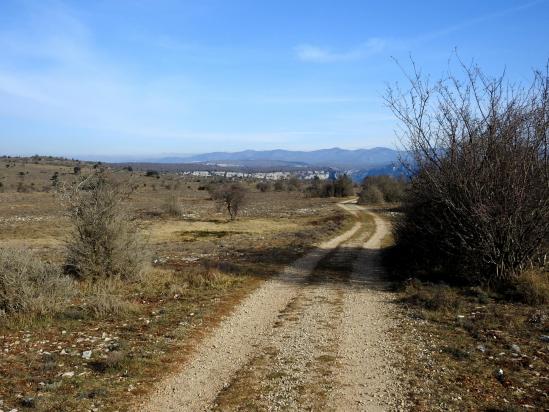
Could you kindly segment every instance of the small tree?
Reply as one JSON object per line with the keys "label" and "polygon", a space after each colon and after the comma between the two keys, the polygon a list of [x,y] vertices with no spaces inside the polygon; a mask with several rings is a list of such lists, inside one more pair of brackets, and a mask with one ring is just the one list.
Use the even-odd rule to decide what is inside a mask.
{"label": "small tree", "polygon": [[132,189],[127,183],[116,181],[113,176],[105,172],[99,172],[82,179],[79,183],[61,192],[62,198],[67,208],[68,214],[72,224],[72,230],[67,241],[67,247],[66,272],[80,279],[95,279],[111,277],[117,277],[128,279],[138,276],[141,272],[147,259],[146,249],[143,240],[138,234],[137,227],[130,216],[126,203]]}
{"label": "small tree", "polygon": [[218,187],[212,191],[212,198],[218,203],[219,207],[224,207],[232,220],[235,220],[241,208],[245,203],[247,194],[246,190],[240,183],[227,183]]}

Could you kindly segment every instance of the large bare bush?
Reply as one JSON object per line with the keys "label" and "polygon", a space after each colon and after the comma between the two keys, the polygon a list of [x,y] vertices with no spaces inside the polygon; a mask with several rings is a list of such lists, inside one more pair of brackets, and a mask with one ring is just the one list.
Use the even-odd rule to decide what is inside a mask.
{"label": "large bare bush", "polygon": [[82,179],[77,185],[63,191],[63,196],[72,225],[72,230],[67,243],[67,255],[66,268],[67,272],[81,279],[96,279],[114,277],[126,279],[131,279],[140,275],[148,258],[147,248],[127,207],[127,203],[132,187],[126,182],[117,181],[114,176],[106,172],[99,172]]}
{"label": "large bare bush", "polygon": [[476,66],[464,67],[459,77],[452,75],[433,84],[415,68],[409,78],[409,89],[389,88],[386,100],[401,123],[403,142],[410,155],[409,168],[413,174],[409,194],[404,208],[405,217],[396,230],[397,249],[408,264],[421,270],[464,275],[470,279],[499,282],[512,279],[527,267],[539,263],[539,258],[547,252],[543,243],[549,232],[549,173],[548,160],[549,82],[548,72],[536,72],[529,88],[509,84],[504,76],[493,78],[487,76]]}
{"label": "large bare bush", "polygon": [[57,312],[67,305],[67,301],[73,296],[75,290],[71,279],[62,274],[58,267],[45,263],[34,257],[29,250],[0,249],[0,314],[27,313],[44,315]]}

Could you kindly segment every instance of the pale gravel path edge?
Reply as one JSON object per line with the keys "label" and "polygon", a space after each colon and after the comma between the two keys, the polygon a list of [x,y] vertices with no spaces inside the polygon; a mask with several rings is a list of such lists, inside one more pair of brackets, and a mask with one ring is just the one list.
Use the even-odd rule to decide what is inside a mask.
{"label": "pale gravel path edge", "polygon": [[[244,365],[256,346],[269,337],[269,333],[279,314],[296,294],[301,286],[301,282],[309,275],[323,257],[353,236],[362,226],[357,222],[350,230],[328,241],[324,242],[317,248],[296,261],[276,277],[268,281],[244,300],[212,333],[202,340],[190,359],[183,367],[182,371],[164,380],[158,384],[153,394],[138,410],[150,412],[171,411],[199,411],[208,410],[217,395],[231,380],[232,375]],[[345,205],[338,205],[353,214]]]}

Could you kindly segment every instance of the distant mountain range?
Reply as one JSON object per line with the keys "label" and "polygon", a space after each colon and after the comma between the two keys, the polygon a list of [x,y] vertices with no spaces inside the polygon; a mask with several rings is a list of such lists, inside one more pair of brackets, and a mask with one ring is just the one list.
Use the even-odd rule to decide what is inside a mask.
{"label": "distant mountain range", "polygon": [[270,166],[307,167],[314,166],[341,169],[357,169],[387,166],[397,162],[402,152],[387,148],[376,147],[378,148],[350,150],[336,148],[307,151],[274,150],[262,151],[248,150],[237,152],[215,152],[183,157],[177,157],[173,156],[156,159],[155,162],[162,163],[205,163],[224,164],[236,167]]}
{"label": "distant mountain range", "polygon": [[243,170],[296,171],[305,169],[324,170],[329,169],[346,173],[358,182],[366,176],[383,174],[396,175],[404,175],[406,170],[399,164],[399,159],[406,156],[406,152],[380,147],[376,148],[351,150],[335,148],[307,151],[273,150],[262,151],[248,150],[237,152],[215,152],[193,155],[175,155],[151,157],[122,157],[118,160],[113,157],[94,159],[122,165],[127,165],[131,164],[140,169],[154,168],[160,170]]}

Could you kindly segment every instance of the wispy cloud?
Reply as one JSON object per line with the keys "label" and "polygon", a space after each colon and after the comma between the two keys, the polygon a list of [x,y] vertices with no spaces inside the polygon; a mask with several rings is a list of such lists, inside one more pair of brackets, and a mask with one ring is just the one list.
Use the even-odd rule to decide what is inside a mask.
{"label": "wispy cloud", "polygon": [[331,48],[310,44],[304,44],[298,45],[295,49],[296,56],[301,61],[315,63],[330,63],[356,61],[364,59],[389,49],[408,49],[413,45],[417,46],[430,41],[487,21],[502,17],[531,8],[548,1],[549,0],[534,0],[532,1],[523,3],[513,7],[494,11],[494,12],[464,20],[440,29],[425,33],[420,34],[414,37],[404,38],[393,38],[391,39],[375,37],[369,38],[366,42],[345,50],[336,50]]}
{"label": "wispy cloud", "polygon": [[295,51],[298,59],[305,62],[324,63],[342,62],[349,61],[354,61],[369,57],[382,51],[386,48],[387,40],[380,38],[369,38],[366,42],[348,50],[339,51],[324,47],[308,44],[302,44],[296,47]]}

